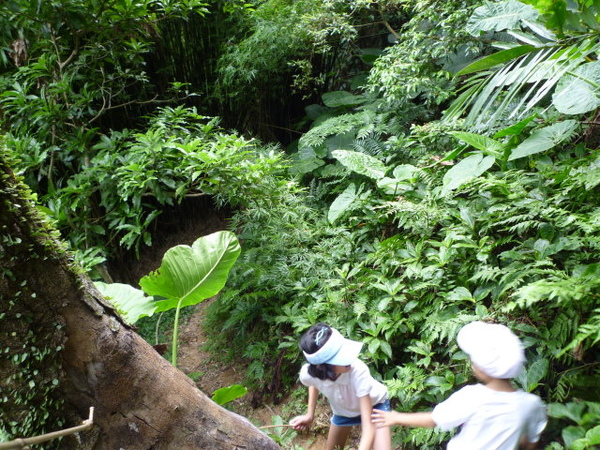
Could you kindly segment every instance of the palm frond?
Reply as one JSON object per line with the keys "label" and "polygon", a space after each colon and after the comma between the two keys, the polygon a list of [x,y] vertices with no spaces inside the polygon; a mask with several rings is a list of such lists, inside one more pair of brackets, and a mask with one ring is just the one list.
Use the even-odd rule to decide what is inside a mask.
{"label": "palm frond", "polygon": [[533,108],[541,104],[543,100],[563,77],[571,73],[586,61],[590,54],[599,50],[600,44],[594,39],[587,39],[571,45],[561,45],[541,46],[530,52],[525,53],[506,63],[486,71],[483,77],[481,73],[477,73],[467,80],[467,88],[451,107],[446,115],[446,121],[454,121],[468,111],[464,126],[476,130],[492,128],[502,116],[519,119],[530,113]]}

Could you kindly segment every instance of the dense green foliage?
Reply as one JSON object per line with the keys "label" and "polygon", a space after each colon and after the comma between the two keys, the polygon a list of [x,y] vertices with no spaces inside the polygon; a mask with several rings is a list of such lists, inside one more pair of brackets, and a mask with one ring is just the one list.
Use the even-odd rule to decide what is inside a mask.
{"label": "dense green foliage", "polygon": [[[500,321],[515,329],[527,345],[528,365],[516,384],[543,397],[552,419],[542,441],[550,448],[589,448],[598,443],[600,310],[600,158],[597,125],[600,90],[598,1],[505,1],[482,4],[477,1],[298,1],[271,0],[253,3],[189,3],[193,15],[160,2],[116,3],[95,13],[94,27],[81,34],[75,6],[50,2],[42,13],[61,22],[44,30],[43,39],[12,67],[5,51],[1,101],[3,133],[21,161],[18,166],[89,268],[122,252],[151,244],[151,225],[165,205],[176,205],[187,195],[210,195],[235,209],[231,225],[242,243],[242,252],[218,301],[212,304],[207,317],[217,347],[248,359],[248,382],[260,386],[265,378],[275,380],[263,389],[277,399],[293,384],[301,360],[296,339],[311,324],[324,320],[365,344],[364,356],[389,387],[396,408],[408,411],[426,410],[471,379],[467,360],[453,342],[458,329],[472,319]],[[150,81],[191,82],[193,88],[208,94],[230,115],[226,122],[272,137],[259,126],[285,109],[282,126],[303,131],[284,152],[218,127],[217,121],[179,103],[152,111],[136,105],[133,118],[119,125],[121,107],[153,99],[174,101]],[[214,25],[198,44],[207,59],[198,69],[205,75],[204,84],[192,78],[169,79],[173,66],[161,74],[145,72],[144,60],[152,61],[161,45],[176,46],[177,28],[189,46],[194,37],[182,21],[202,19],[200,13],[238,24],[225,46],[222,25]],[[37,29],[20,1],[8,4],[16,17],[2,43],[7,48],[20,40],[30,42]],[[393,436],[407,448],[437,448],[449,435],[430,430],[397,429]],[[108,25],[123,31],[104,54]],[[160,28],[158,17],[164,17],[165,38],[142,32]],[[124,8],[128,13],[115,18],[112,8]],[[290,121],[298,110],[305,112],[302,120]],[[58,16],[59,6],[76,12]]]}
{"label": "dense green foliage", "polygon": [[[253,360],[249,375],[261,381],[266,367],[277,367],[282,355],[297,359],[296,338],[311,323],[323,319],[367,344],[367,357],[376,365],[402,410],[428,409],[469,379],[468,366],[452,340],[461,325],[476,318],[503,321],[519,331],[528,346],[529,365],[516,384],[542,395],[557,421],[550,424],[545,441],[557,440],[564,413],[557,414],[555,404],[575,400],[597,401],[598,373],[598,186],[600,178],[597,142],[584,114],[595,114],[595,106],[584,111],[562,110],[538,94],[522,116],[499,115],[492,127],[478,128],[479,133],[465,132],[456,112],[480,91],[470,90],[453,105],[453,115],[442,121],[414,125],[453,97],[448,46],[466,59],[453,70],[464,68],[480,46],[483,55],[493,54],[494,49],[475,42],[466,29],[478,35],[476,20],[450,6],[437,20],[455,27],[435,44],[418,19],[406,25],[407,39],[376,61],[370,80],[370,92],[384,92],[385,98],[341,92],[323,94],[323,106],[306,108],[314,126],[300,138],[290,172],[301,176],[310,188],[312,209],[286,207],[286,216],[279,211],[240,212],[246,245],[229,292],[212,309],[216,322],[240,338],[247,357]],[[570,70],[582,64],[580,57],[567,49],[586,44],[586,56],[596,59],[598,38],[592,27],[586,35],[552,40],[553,54],[562,48]],[[496,38],[500,47],[510,29],[508,46],[519,46],[518,39],[533,40],[523,32],[514,1],[497,6],[512,11],[515,20],[486,35],[486,41]],[[577,439],[582,447],[597,439],[592,419],[581,416],[561,435],[568,447]],[[395,437],[420,448],[430,448],[448,436],[427,430],[400,430]],[[541,82],[533,88],[549,90],[559,81],[554,71],[544,75],[532,66]],[[529,87],[508,85],[510,98],[517,104]],[[538,34],[553,21],[528,9],[529,18],[538,20]],[[597,96],[596,75],[583,84]],[[480,25],[495,21],[478,8]],[[277,336],[278,351],[267,343]],[[504,55],[495,65],[511,63]],[[501,93],[494,95],[498,104],[504,100]],[[491,99],[486,109],[499,108]],[[463,28],[456,27],[462,17]]]}

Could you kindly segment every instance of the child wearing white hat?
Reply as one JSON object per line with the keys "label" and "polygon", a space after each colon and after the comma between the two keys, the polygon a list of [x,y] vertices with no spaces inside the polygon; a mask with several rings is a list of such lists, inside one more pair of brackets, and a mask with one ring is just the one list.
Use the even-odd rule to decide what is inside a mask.
{"label": "child wearing white hat", "polygon": [[388,427],[393,425],[431,427],[438,427],[444,430],[449,430],[461,426],[460,430],[448,443],[447,450],[514,450],[519,448],[534,449],[547,422],[545,408],[539,397],[514,388],[510,380],[518,374],[525,361],[523,348],[519,339],[505,325],[485,323],[477,321],[466,325],[459,332],[457,339],[458,345],[470,358],[474,375],[482,383],[464,387],[436,406],[432,412],[412,413],[389,412],[373,410],[372,421],[376,426]]}
{"label": "child wearing white hat", "polygon": [[363,344],[345,338],[335,329],[324,323],[319,323],[310,328],[301,338],[300,346],[308,363],[301,368],[300,381],[309,388],[308,405],[308,413],[291,419],[290,424],[296,430],[306,429],[313,421],[319,392],[323,393],[329,400],[333,413],[325,450],[343,449],[353,425],[361,425],[361,436],[359,450],[391,450],[391,433],[388,427],[375,427],[371,421],[371,414],[374,407],[380,410],[390,411],[387,388],[372,377],[366,364],[357,358]]}

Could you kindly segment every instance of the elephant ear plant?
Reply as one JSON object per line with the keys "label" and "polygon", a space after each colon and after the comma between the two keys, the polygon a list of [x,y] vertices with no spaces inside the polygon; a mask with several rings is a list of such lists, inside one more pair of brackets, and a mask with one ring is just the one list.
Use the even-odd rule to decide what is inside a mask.
{"label": "elephant ear plant", "polygon": [[177,366],[177,346],[179,317],[181,308],[197,304],[215,295],[224,287],[230,270],[241,252],[241,247],[235,235],[227,231],[219,231],[196,240],[191,246],[179,245],[170,249],[165,253],[161,266],[155,271],[142,278],[140,283],[143,293],[125,284],[113,284],[95,283],[98,288],[112,303],[128,322],[133,324],[141,317],[150,316],[155,312],[160,312],[176,309],[172,345],[172,365]]}

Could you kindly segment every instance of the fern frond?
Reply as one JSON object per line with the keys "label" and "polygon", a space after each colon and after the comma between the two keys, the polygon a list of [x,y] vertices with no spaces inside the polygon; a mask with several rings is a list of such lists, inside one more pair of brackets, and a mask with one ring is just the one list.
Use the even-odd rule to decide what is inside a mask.
{"label": "fern frond", "polygon": [[407,411],[419,400],[420,394],[425,388],[426,372],[422,369],[413,364],[407,364],[396,368],[396,372],[394,378],[386,380],[385,383],[388,389],[391,398],[397,398]]}
{"label": "fern frond", "polygon": [[561,350],[572,340],[577,330],[579,319],[575,311],[567,308],[568,309],[557,310],[559,311],[549,325],[546,338],[547,344],[553,354],[558,355]]}
{"label": "fern frond", "polygon": [[367,155],[374,156],[384,153],[385,149],[385,146],[383,142],[372,134],[373,133],[369,133],[361,137],[357,136],[357,138],[354,142],[352,147],[355,151],[367,154]]}
{"label": "fern frond", "polygon": [[587,348],[594,346],[600,342],[600,307],[592,311],[592,316],[586,323],[579,326],[575,338],[563,349],[559,355],[563,354],[578,347],[583,345]]}
{"label": "fern frond", "polygon": [[356,137],[357,140],[360,140],[365,139],[369,137],[377,137],[376,124],[374,123],[366,123],[361,127],[357,130]]}
{"label": "fern frond", "polygon": [[324,145],[326,139],[332,136],[342,135],[352,131],[355,135],[357,129],[364,127],[365,123],[371,123],[374,116],[367,111],[362,111],[354,114],[345,114],[333,117],[316,126],[303,135],[300,139],[299,144],[299,148],[306,147],[318,148],[320,146]]}
{"label": "fern frond", "polygon": [[546,270],[542,268],[536,268],[526,271],[525,276],[516,277],[520,282],[530,275],[537,275],[537,280],[521,287],[515,292],[514,296],[519,306],[526,308],[534,304],[545,300],[549,301],[549,305],[569,305],[576,302],[580,308],[590,304],[594,304],[600,290],[600,280],[597,275],[599,268],[595,264],[588,266],[587,270],[579,270],[583,273],[576,273],[571,276],[561,271],[555,270]]}
{"label": "fern frond", "polygon": [[[502,288],[500,293],[505,293],[513,291],[523,287],[525,293],[531,284],[525,284],[533,280],[538,280],[548,276],[565,277],[562,272],[553,268],[553,264],[548,260],[534,261],[525,264],[519,262],[513,263],[504,269],[505,275],[503,275],[499,283]],[[541,297],[535,297],[539,300]],[[515,295],[520,298],[518,294]]]}
{"label": "fern frond", "polygon": [[469,279],[470,282],[478,284],[483,284],[500,279],[504,271],[501,268],[493,266],[486,265],[484,266],[480,266],[473,274]]}
{"label": "fern frond", "polygon": [[537,229],[539,224],[539,220],[525,219],[529,215],[521,215],[521,220],[514,218],[509,219],[512,222],[519,222],[507,229],[508,233],[515,233],[521,235],[523,235],[527,233]]}
{"label": "fern frond", "polygon": [[447,312],[436,311],[425,318],[423,329],[427,329],[427,333],[422,336],[425,343],[436,343],[445,346],[448,352],[448,345],[453,343],[458,332],[466,323],[473,320],[476,316],[462,314],[449,317]]}
{"label": "fern frond", "polygon": [[355,298],[353,298],[353,310],[355,315],[359,318],[369,310],[368,306],[369,300],[366,296],[359,296]]}

